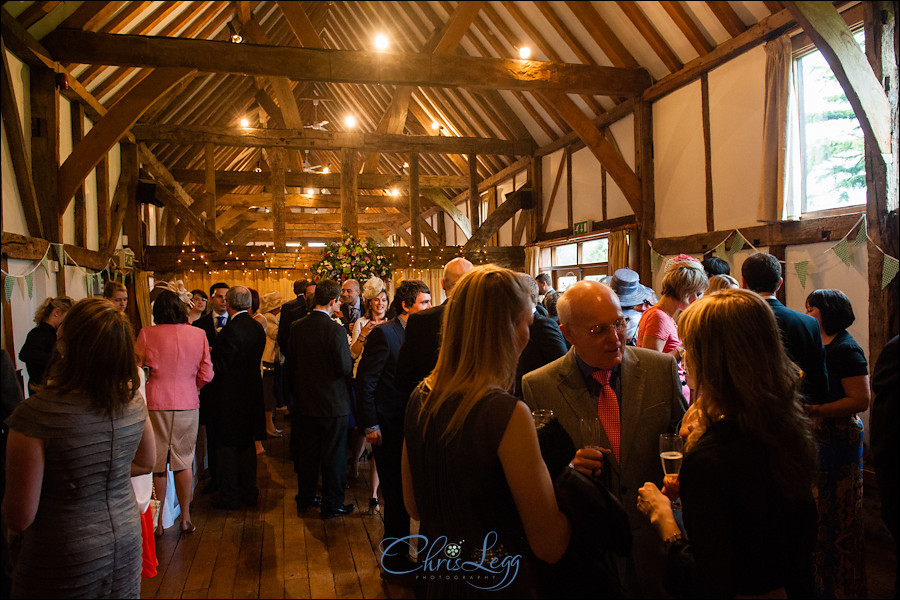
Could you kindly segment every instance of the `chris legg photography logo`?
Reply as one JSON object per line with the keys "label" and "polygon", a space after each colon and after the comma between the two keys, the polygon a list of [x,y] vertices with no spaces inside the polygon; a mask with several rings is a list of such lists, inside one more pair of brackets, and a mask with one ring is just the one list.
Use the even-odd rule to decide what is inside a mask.
{"label": "chris legg photography logo", "polygon": [[[385,538],[380,545],[382,566],[387,572],[398,575],[415,575],[417,581],[464,581],[472,587],[486,591],[498,591],[506,588],[514,581],[518,573],[521,555],[507,555],[498,541],[498,534],[492,531],[486,534],[480,546],[474,546],[463,540],[450,541],[446,536],[440,536],[431,542],[425,535],[412,535],[401,538]],[[405,556],[409,553],[418,558],[415,566],[403,571],[396,571],[384,566],[385,557]],[[472,547],[471,551],[466,546]]]}

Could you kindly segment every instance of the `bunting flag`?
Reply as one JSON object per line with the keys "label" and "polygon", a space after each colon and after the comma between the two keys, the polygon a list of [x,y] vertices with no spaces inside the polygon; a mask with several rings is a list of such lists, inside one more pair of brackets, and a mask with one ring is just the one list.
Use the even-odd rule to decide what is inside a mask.
{"label": "bunting flag", "polygon": [[834,252],[844,263],[849,269],[851,265],[850,249],[846,238],[843,238],[839,243],[832,248]]}
{"label": "bunting flag", "polygon": [[856,237],[854,242],[854,246],[860,246],[865,244],[867,240],[867,224],[864,219],[860,226]]}
{"label": "bunting flag", "polygon": [[33,298],[33,275],[30,273],[24,276],[25,281],[29,300]]}
{"label": "bunting flag", "polygon": [[715,255],[719,257],[727,256],[726,245],[724,239],[714,250]]}
{"label": "bunting flag", "polygon": [[60,265],[62,268],[65,264],[65,252],[63,244],[58,244],[54,243],[53,246],[55,250],[59,260]]}
{"label": "bunting flag", "polygon": [[728,256],[731,257],[738,252],[744,248],[746,241],[740,232],[736,232],[736,234],[731,248],[728,252]]}
{"label": "bunting flag", "polygon": [[882,279],[882,289],[886,288],[896,276],[900,267],[900,260],[892,257],[885,254],[884,257]]}
{"label": "bunting flag", "polygon": [[5,299],[8,304],[11,298],[13,288],[15,284],[16,278],[11,276],[6,276],[4,280],[4,289]]}
{"label": "bunting flag", "polygon": [[659,271],[664,260],[664,257],[651,248],[651,259],[652,269],[655,273]]}
{"label": "bunting flag", "polygon": [[795,269],[799,279],[802,287],[805,289],[805,286],[808,274],[809,261],[802,261],[795,264]]}
{"label": "bunting flag", "polygon": [[51,274],[51,268],[49,263],[50,261],[46,254],[42,260],[41,265],[42,266],[43,266],[45,270],[47,277],[49,278]]}

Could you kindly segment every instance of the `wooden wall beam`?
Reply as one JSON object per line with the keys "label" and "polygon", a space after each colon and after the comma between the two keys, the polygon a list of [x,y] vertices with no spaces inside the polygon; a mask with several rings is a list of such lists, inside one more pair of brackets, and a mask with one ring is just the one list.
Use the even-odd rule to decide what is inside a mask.
{"label": "wooden wall beam", "polygon": [[272,169],[271,176],[270,191],[272,195],[273,240],[276,251],[282,252],[287,251],[285,223],[286,210],[284,198],[285,192],[285,169],[286,158],[284,149],[273,149],[269,155],[269,161]]}
{"label": "wooden wall beam", "polygon": [[700,56],[704,55],[712,51],[716,47],[713,43],[709,41],[705,33],[687,12],[680,2],[676,1],[660,1],[659,3],[669,15],[676,25],[682,32]]}
{"label": "wooden wall beam", "polygon": [[522,195],[516,194],[504,202],[486,218],[484,222],[471,236],[463,248],[463,252],[473,252],[482,249],[490,238],[499,231],[500,227],[510,219],[521,209],[522,203]]}
{"label": "wooden wall beam", "polygon": [[217,197],[215,177],[215,152],[213,144],[204,144],[204,151],[205,181],[205,189],[203,205],[206,213],[206,220],[207,228],[215,234],[217,230],[216,220],[217,208]]}
{"label": "wooden wall beam", "polygon": [[[87,229],[85,187],[83,180],[75,189],[74,197],[75,245],[86,247],[87,237]],[[84,136],[84,108],[79,104],[75,104],[71,106],[70,116],[71,126],[71,133],[73,146],[77,146]]]}
{"label": "wooden wall beam", "polygon": [[[26,236],[2,231],[2,238],[0,242],[2,246],[2,257],[10,259],[36,261],[42,259],[51,241],[33,236]],[[64,244],[65,252],[80,266],[91,269],[98,270],[104,269],[108,263],[109,255],[101,251],[94,251],[70,244]],[[49,259],[56,260],[55,254],[52,250]]]}
{"label": "wooden wall beam", "polygon": [[714,222],[714,206],[712,172],[712,150],[710,116],[709,91],[708,73],[704,73],[701,77],[701,104],[702,126],[704,144],[705,182],[705,201],[706,223],[707,231],[712,231],[715,229]]}
{"label": "wooden wall beam", "polygon": [[410,234],[413,242],[412,247],[418,249],[421,245],[421,209],[419,193],[419,173],[420,169],[419,160],[419,154],[412,152],[409,157],[409,212],[411,225],[410,228]]}
{"label": "wooden wall beam", "polygon": [[629,96],[640,93],[650,85],[650,75],[644,70],[570,64],[559,64],[528,60],[404,54],[246,45],[215,41],[106,34],[57,29],[43,39],[44,46],[61,59],[86,64],[102,64],[120,66],[193,68],[203,71],[249,75],[284,76],[296,80],[347,83],[407,85],[430,87],[455,87],[527,90],[554,90],[593,95]]}
{"label": "wooden wall beam", "polygon": [[359,234],[357,201],[358,189],[358,155],[355,149],[346,148],[341,150],[341,171],[340,175],[341,185],[341,228],[354,236]]}
{"label": "wooden wall beam", "polygon": [[55,243],[63,242],[62,225],[62,217],[63,211],[56,201],[56,190],[59,174],[59,96],[56,84],[56,73],[46,68],[35,67],[30,70],[31,130],[31,158],[32,176],[45,238]]}
{"label": "wooden wall beam", "polygon": [[468,196],[470,221],[473,229],[473,233],[481,226],[480,207],[481,198],[479,187],[479,181],[477,171],[477,155],[473,153],[468,155],[469,192]]}
{"label": "wooden wall beam", "polygon": [[[316,173],[299,173],[288,171],[286,175],[286,185],[290,187],[339,189],[341,185],[341,173],[320,174]],[[268,174],[251,171],[227,171],[217,170],[215,176],[218,185],[237,186],[250,185],[265,186]],[[408,176],[396,174],[358,174],[357,189],[388,189],[396,186],[408,188]],[[455,188],[459,189],[468,187],[469,181],[467,176],[422,175],[420,179],[420,188]],[[173,169],[171,173],[174,179],[184,183],[205,183],[205,170]]]}
{"label": "wooden wall beam", "polygon": [[672,73],[679,71],[684,65],[662,36],[636,3],[632,1],[617,1],[616,3],[638,30],[659,58]]}
{"label": "wooden wall beam", "polygon": [[97,204],[98,234],[98,239],[100,244],[104,243],[108,240],[110,233],[110,205],[109,172],[109,163],[108,156],[102,157],[95,170],[96,174]]}
{"label": "wooden wall beam", "polygon": [[105,254],[110,257],[116,249],[129,202],[135,201],[139,169],[138,151],[135,144],[123,143],[120,146],[120,173],[110,208],[109,223],[109,237],[101,240],[101,247],[105,249]]}

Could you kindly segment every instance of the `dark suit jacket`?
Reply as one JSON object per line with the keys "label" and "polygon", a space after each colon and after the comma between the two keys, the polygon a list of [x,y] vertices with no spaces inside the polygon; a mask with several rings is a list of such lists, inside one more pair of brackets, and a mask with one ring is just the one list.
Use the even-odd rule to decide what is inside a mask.
{"label": "dark suit jacket", "polygon": [[773,310],[780,332],[787,356],[803,370],[801,389],[807,403],[818,404],[827,402],[829,385],[825,360],[825,351],[821,338],[819,325],[815,318],[788,308],[777,300],[771,298],[766,300]]}
{"label": "dark suit jacket", "polygon": [[215,374],[213,381],[205,387],[213,387],[213,396],[209,399],[210,417],[217,430],[218,443],[228,446],[240,446],[253,443],[255,437],[265,430],[263,392],[260,364],[266,341],[265,332],[254,319],[245,312],[234,315],[216,337],[216,345],[212,358]]}
{"label": "dark suit jacket", "polygon": [[522,398],[522,379],[523,375],[539,368],[565,355],[568,350],[563,336],[556,322],[548,317],[535,313],[533,322],[530,328],[530,338],[528,343],[521,353],[517,366],[514,393],[517,397]]}
{"label": "dark suit jacket", "polygon": [[544,317],[548,317],[548,312],[546,308],[541,303],[537,303],[535,307],[536,313]]}
{"label": "dark suit jacket", "polygon": [[279,328],[277,336],[277,343],[282,352],[286,356],[289,351],[288,347],[290,330],[293,323],[307,315],[307,303],[304,295],[299,295],[295,299],[284,303],[280,314],[279,323]]}
{"label": "dark suit jacket", "polygon": [[440,348],[440,335],[446,303],[416,313],[410,316],[407,324],[405,338],[397,360],[397,369],[395,377],[395,384],[398,390],[408,398],[417,385],[432,371],[436,364]]}
{"label": "dark suit jacket", "polygon": [[287,367],[293,370],[295,404],[292,410],[294,420],[305,417],[335,418],[350,415],[350,388],[352,369],[352,361],[345,329],[322,312],[314,310],[291,326]]}
{"label": "dark suit jacket", "polygon": [[362,316],[365,312],[364,303],[361,296],[358,301],[359,302],[358,313],[355,319],[351,320],[350,317],[350,304],[340,303],[340,310],[342,315],[341,320],[348,333],[352,334],[353,326],[356,320]]}
{"label": "dark suit jacket", "polygon": [[[214,314],[212,311],[197,319],[193,324],[194,326],[202,329],[206,334],[210,349],[213,349],[217,336],[214,318]],[[228,325],[228,319],[225,324]]]}
{"label": "dark suit jacket", "polygon": [[[214,313],[211,311],[194,321],[193,326],[200,328],[205,332],[209,346],[211,359],[214,355],[214,345],[217,338],[213,317]],[[200,423],[204,425],[210,424],[210,408],[211,401],[214,396],[214,387],[211,382],[199,390],[200,406]]]}
{"label": "dark suit jacket", "polygon": [[390,320],[375,327],[368,336],[366,344],[357,369],[356,379],[357,423],[360,428],[372,427],[390,419],[402,426],[406,405],[409,395],[401,393],[394,385],[397,360],[404,337],[404,329],[399,317]]}

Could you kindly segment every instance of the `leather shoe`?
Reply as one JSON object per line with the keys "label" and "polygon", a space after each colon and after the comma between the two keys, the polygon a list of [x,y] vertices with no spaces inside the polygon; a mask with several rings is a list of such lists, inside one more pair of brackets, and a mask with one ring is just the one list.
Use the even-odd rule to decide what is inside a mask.
{"label": "leather shoe", "polygon": [[297,508],[298,512],[305,512],[312,508],[320,508],[322,501],[321,497],[315,497],[312,501],[306,502],[301,501],[299,498],[295,498],[297,504]]}
{"label": "leather shoe", "polygon": [[338,517],[344,516],[353,512],[356,508],[355,504],[345,504],[333,509],[322,509],[322,519],[330,519]]}

